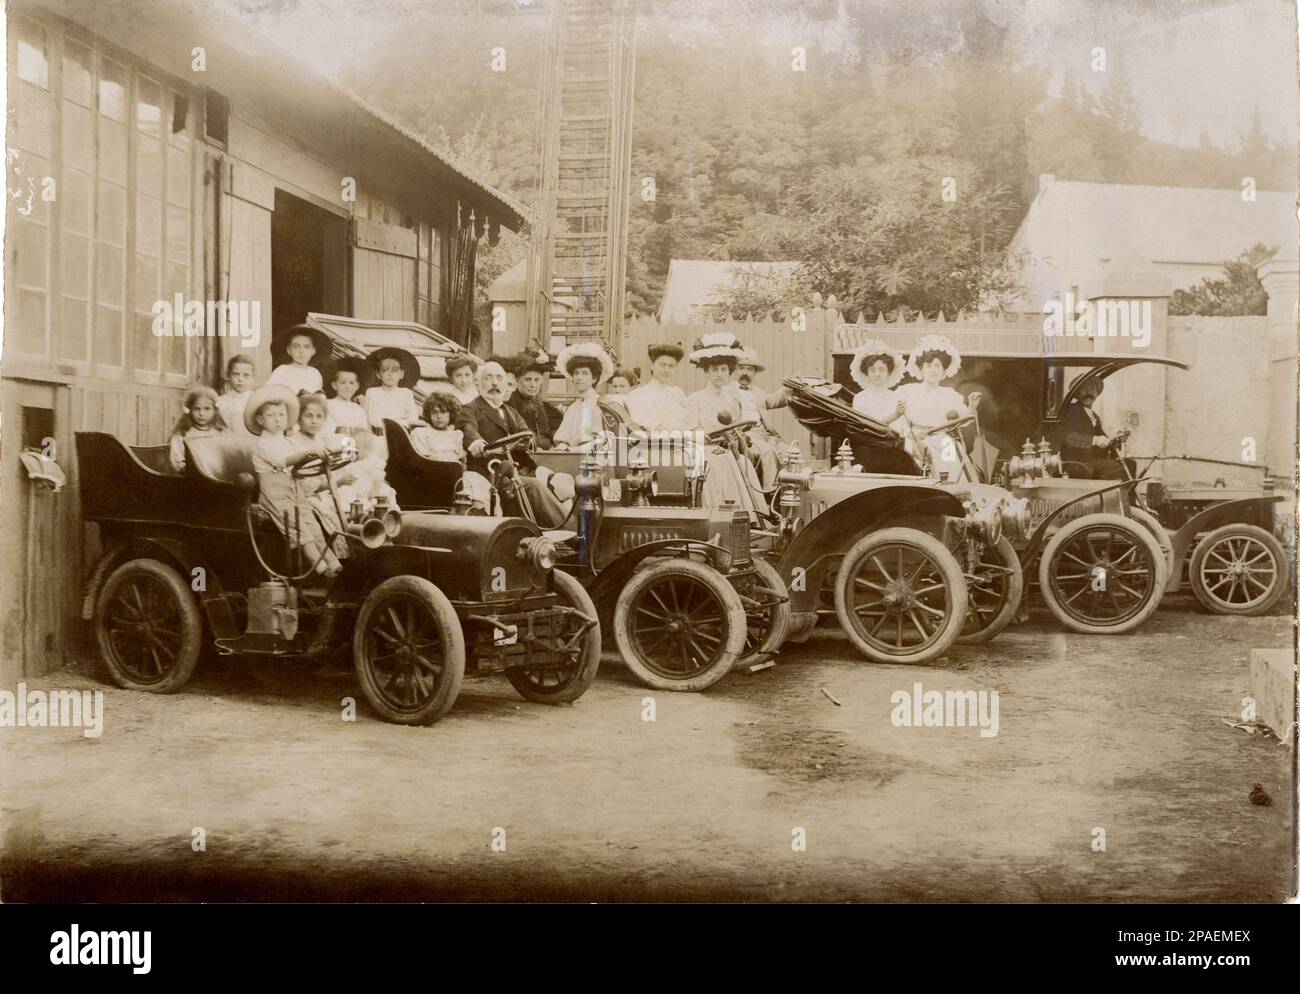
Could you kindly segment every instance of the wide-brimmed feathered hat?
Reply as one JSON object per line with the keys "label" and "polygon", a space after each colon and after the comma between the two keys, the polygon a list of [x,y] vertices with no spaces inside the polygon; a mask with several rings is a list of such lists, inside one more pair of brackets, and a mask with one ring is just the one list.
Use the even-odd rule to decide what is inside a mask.
{"label": "wide-brimmed feathered hat", "polygon": [[691,363],[698,366],[708,360],[718,358],[730,358],[739,362],[744,351],[739,341],[728,332],[718,332],[704,335],[697,339],[689,357]]}
{"label": "wide-brimmed feathered hat", "polygon": [[866,341],[851,355],[849,372],[852,378],[863,390],[869,386],[867,370],[877,359],[884,359],[889,366],[888,388],[894,388],[903,377],[906,363],[901,353],[880,340],[872,339]]}
{"label": "wide-brimmed feathered hat", "polygon": [[358,382],[357,396],[364,392],[373,382],[372,372],[366,359],[356,356],[344,356],[333,360],[323,377],[326,396],[332,398],[336,396],[336,392],[333,387],[333,381],[336,375],[341,372],[351,372],[356,375]]}
{"label": "wide-brimmed feathered hat", "polygon": [[280,384],[267,384],[254,390],[244,409],[244,423],[247,430],[254,435],[260,435],[264,429],[255,421],[258,410],[266,403],[270,401],[282,402],[286,405],[288,417],[288,426],[295,424],[299,416],[299,403],[292,390]]}
{"label": "wide-brimmed feathered hat", "polygon": [[738,361],[738,365],[743,366],[749,366],[755,369],[756,372],[763,372],[767,367],[760,362],[757,350],[747,347],[742,350],[741,356]]}
{"label": "wide-brimmed feathered hat", "polygon": [[398,386],[410,388],[416,386],[420,379],[420,367],[418,361],[412,353],[399,347],[383,347],[370,354],[368,359],[376,381],[379,381],[379,373],[380,363],[386,359],[396,359],[402,367],[402,378]]}
{"label": "wide-brimmed feathered hat", "polygon": [[330,364],[333,344],[328,334],[317,328],[304,324],[297,324],[273,334],[271,346],[273,366],[278,366],[290,362],[287,351],[290,340],[295,336],[304,335],[311,338],[315,347],[315,353],[309,361],[310,365],[323,370]]}
{"label": "wide-brimmed feathered hat", "polygon": [[960,355],[951,341],[944,336],[936,334],[927,334],[920,339],[908,358],[906,371],[919,381],[923,379],[920,367],[920,359],[926,352],[941,352],[950,357],[943,378],[950,378],[959,371],[961,364]]}
{"label": "wide-brimmed feathered hat", "polygon": [[606,382],[612,375],[614,367],[612,359],[601,346],[593,342],[569,345],[560,352],[556,360],[556,367],[563,372],[566,376],[570,376],[569,366],[572,361],[579,358],[593,360],[599,363],[600,371],[597,376],[596,383]]}
{"label": "wide-brimmed feathered hat", "polygon": [[521,373],[534,371],[547,375],[555,369],[555,357],[550,355],[538,345],[531,343],[523,349],[519,357],[521,364]]}
{"label": "wide-brimmed feathered hat", "polygon": [[668,355],[678,361],[682,359],[685,353],[684,347],[677,343],[659,343],[650,345],[647,350],[650,361],[653,362],[662,356]]}

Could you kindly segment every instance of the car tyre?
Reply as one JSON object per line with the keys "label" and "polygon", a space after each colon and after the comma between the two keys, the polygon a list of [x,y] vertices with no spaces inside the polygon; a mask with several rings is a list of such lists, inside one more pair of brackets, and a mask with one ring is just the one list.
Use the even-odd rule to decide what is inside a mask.
{"label": "car tyre", "polygon": [[189,681],[199,660],[203,631],[202,618],[193,591],[174,568],[156,559],[140,558],[121,564],[109,576],[98,594],[93,616],[97,643],[110,678],[118,687],[161,694],[174,693]]}
{"label": "car tyre", "polygon": [[[579,698],[590,688],[598,673],[601,651],[601,627],[597,620],[582,636],[575,647],[576,657],[567,664],[543,667],[513,667],[506,670],[507,679],[522,697],[533,702],[547,704],[571,703]],[[576,578],[556,569],[553,573],[555,592],[562,606],[573,608],[593,621],[599,617],[596,608],[587,592]],[[572,631],[576,632],[577,621],[570,616]]]}

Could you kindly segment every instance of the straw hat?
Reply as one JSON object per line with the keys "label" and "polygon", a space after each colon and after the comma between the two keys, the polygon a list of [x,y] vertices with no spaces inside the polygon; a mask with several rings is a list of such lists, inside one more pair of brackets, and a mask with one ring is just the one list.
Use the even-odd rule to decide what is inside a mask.
{"label": "straw hat", "polygon": [[286,405],[288,414],[288,426],[295,424],[299,416],[299,401],[290,389],[280,384],[267,384],[254,390],[244,409],[244,423],[247,430],[254,435],[260,435],[263,430],[256,420],[257,411],[266,403],[270,401],[282,402]]}
{"label": "straw hat", "polygon": [[704,335],[697,339],[689,357],[691,363],[698,366],[707,360],[715,358],[731,358],[739,362],[745,352],[740,343],[732,334],[725,332],[718,332]]}
{"label": "straw hat", "polygon": [[272,338],[271,347],[273,366],[278,366],[290,362],[287,352],[288,345],[293,336],[306,335],[312,339],[316,353],[311,357],[309,364],[323,370],[329,365],[333,346],[331,338],[320,329],[304,324],[298,324],[275,333]]}
{"label": "straw hat", "polygon": [[588,342],[579,344],[569,345],[558,354],[555,365],[567,376],[571,376],[569,369],[571,363],[577,359],[595,360],[599,365],[600,371],[595,379],[597,384],[607,381],[612,375],[614,367],[612,359],[602,347],[594,342]]}
{"label": "straw hat", "polygon": [[420,369],[419,364],[414,355],[407,350],[397,347],[385,347],[376,350],[368,356],[368,360],[376,381],[379,381],[379,373],[380,363],[386,359],[396,359],[402,367],[402,378],[398,386],[405,387],[413,387],[417,385],[420,379]]}

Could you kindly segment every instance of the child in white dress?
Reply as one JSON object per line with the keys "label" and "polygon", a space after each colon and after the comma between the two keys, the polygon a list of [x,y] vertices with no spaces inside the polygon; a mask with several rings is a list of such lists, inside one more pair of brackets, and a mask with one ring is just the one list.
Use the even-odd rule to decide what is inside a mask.
{"label": "child in white dress", "polygon": [[451,426],[461,407],[453,395],[445,393],[433,393],[426,399],[422,411],[422,421],[413,426],[410,432],[411,444],[421,455],[433,460],[463,462],[465,455],[462,431]]}
{"label": "child in white dress", "polygon": [[182,414],[175,425],[169,441],[169,463],[174,473],[183,473],[185,466],[184,439],[210,437],[226,432],[226,425],[219,412],[217,395],[210,387],[198,386],[189,390],[185,396]]}
{"label": "child in white dress", "polygon": [[369,370],[365,361],[359,358],[343,357],[336,362],[331,376],[330,389],[332,393],[325,402],[330,425],[336,433],[354,436],[370,431],[365,412],[361,405],[361,392],[369,384]]}
{"label": "child in white dress", "polygon": [[[319,393],[324,387],[321,372],[313,363],[321,349],[320,342],[328,347],[328,339],[319,331],[306,325],[297,325],[276,336],[272,344],[272,355],[286,355],[289,361],[274,368],[266,383],[286,386],[295,395],[302,392]],[[320,357],[322,362],[328,355],[327,349],[325,355]]]}
{"label": "child in white dress", "polygon": [[217,406],[222,418],[230,431],[250,438],[244,426],[244,408],[253,391],[255,376],[255,366],[252,359],[246,354],[236,353],[227,361],[225,380],[229,391],[218,397]]}

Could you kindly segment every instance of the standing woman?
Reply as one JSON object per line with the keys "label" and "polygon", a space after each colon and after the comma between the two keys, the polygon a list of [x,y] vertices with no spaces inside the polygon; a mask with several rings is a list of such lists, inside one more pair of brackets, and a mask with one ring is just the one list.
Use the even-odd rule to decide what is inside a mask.
{"label": "standing woman", "polygon": [[[969,402],[954,388],[943,385],[943,380],[951,378],[959,371],[961,363],[960,355],[953,344],[944,336],[929,334],[921,338],[910,354],[906,368],[908,373],[920,381],[899,387],[896,393],[904,405],[906,417],[914,431],[934,428],[953,420],[969,415],[978,405],[981,396],[977,391],[970,394]],[[943,477],[954,478],[961,472],[961,464],[946,434],[936,434],[916,441],[930,452],[934,469]]]}
{"label": "standing woman", "polygon": [[567,346],[558,354],[556,365],[570,380],[578,397],[566,410],[554,437],[556,448],[587,449],[604,428],[596,387],[602,382],[607,381],[613,372],[613,363],[609,355],[595,342]]}
{"label": "standing woman", "polygon": [[[728,385],[744,353],[739,341],[727,333],[713,333],[697,339],[689,360],[708,376],[708,385],[687,396],[688,409],[695,426],[705,433],[742,421],[742,405]],[[728,498],[750,513],[761,516],[767,513],[766,501],[752,465],[747,459],[725,448],[706,446],[705,457],[710,467],[704,483],[703,502],[713,508]]]}

